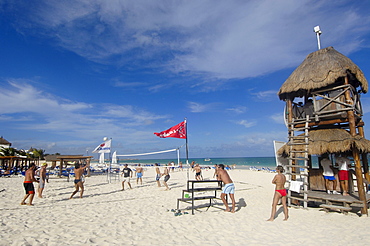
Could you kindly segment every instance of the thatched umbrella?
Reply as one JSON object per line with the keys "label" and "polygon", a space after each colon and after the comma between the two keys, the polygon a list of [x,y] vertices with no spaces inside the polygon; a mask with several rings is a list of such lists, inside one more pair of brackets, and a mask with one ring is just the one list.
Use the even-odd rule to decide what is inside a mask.
{"label": "thatched umbrella", "polygon": [[[349,132],[343,129],[322,129],[318,130],[313,130],[309,131],[309,136],[308,153],[311,155],[321,155],[327,153],[341,153],[351,151],[353,147],[357,148],[360,152],[365,153],[370,153],[370,141],[358,135],[353,137]],[[284,156],[288,156],[290,151],[290,147],[286,144],[278,150],[278,155]],[[293,146],[293,150],[303,150],[303,145],[297,145]],[[303,137],[303,134],[299,135]],[[305,140],[299,140],[302,142]]]}
{"label": "thatched umbrella", "polygon": [[365,94],[368,90],[368,83],[361,69],[347,57],[337,51],[332,47],[327,47],[327,48],[316,51],[308,55],[301,65],[295,69],[295,70],[284,83],[281,87],[278,93],[280,100],[295,97],[302,97],[312,90],[326,87],[335,83],[338,78],[344,77],[348,74],[350,78],[350,83],[356,87],[361,86],[362,90]]}

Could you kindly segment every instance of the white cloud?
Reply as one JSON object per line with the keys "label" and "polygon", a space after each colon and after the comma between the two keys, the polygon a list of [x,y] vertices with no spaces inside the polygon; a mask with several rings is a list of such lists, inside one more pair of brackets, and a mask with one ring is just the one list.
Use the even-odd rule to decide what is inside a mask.
{"label": "white cloud", "polygon": [[244,120],[240,120],[238,121],[232,121],[236,124],[241,125],[247,128],[248,128],[252,127],[256,125],[256,122],[252,121]]}
{"label": "white cloud", "polygon": [[188,102],[188,106],[190,110],[190,112],[195,113],[208,112],[206,111],[214,110],[217,105],[217,103],[211,103],[205,104],[194,102]]}
{"label": "white cloud", "polygon": [[281,124],[285,124],[284,122],[283,113],[277,113],[270,116],[270,118],[276,123]]}
{"label": "white cloud", "polygon": [[168,86],[165,84],[156,84],[158,85],[150,86],[148,89],[149,91],[153,93],[159,92],[159,91],[168,89]]}
{"label": "white cloud", "polygon": [[228,108],[227,111],[233,112],[237,114],[242,114],[246,112],[247,111],[247,107],[243,106],[236,106],[238,107]]}
{"label": "white cloud", "polygon": [[361,97],[361,102],[363,113],[366,114],[370,112],[370,98],[366,97]]}
{"label": "white cloud", "polygon": [[114,83],[115,88],[116,87],[129,88],[133,88],[145,86],[147,85],[147,83],[141,82],[124,82],[118,81]]}
{"label": "white cloud", "polygon": [[[184,72],[201,75],[206,78],[242,78],[258,76],[286,68],[293,67],[300,63],[309,52],[317,50],[313,26],[320,24],[323,31],[322,46],[334,46],[340,51],[345,54],[359,49],[363,44],[363,37],[369,33],[369,17],[365,10],[361,10],[361,4],[351,5],[351,1],[283,1],[262,0],[258,1],[217,1],[209,0],[204,1],[190,0],[171,4],[167,1],[138,0],[134,1],[124,0],[120,1],[92,0],[73,1],[65,0],[48,0],[31,7],[32,2],[27,1],[14,7],[11,11],[21,11],[18,27],[21,31],[34,31],[36,36],[41,33],[51,36],[63,47],[89,59],[104,63],[113,63],[119,61],[119,64],[156,67],[174,72]],[[153,59],[154,55],[161,55],[161,60]]]}
{"label": "white cloud", "polygon": [[258,101],[260,101],[267,102],[276,100],[277,96],[277,91],[273,90],[269,90],[265,91],[261,91],[256,93],[250,93],[255,96]]}
{"label": "white cloud", "polygon": [[117,133],[122,133],[118,136],[129,136],[138,141],[143,134],[142,131],[132,129],[132,126],[138,127],[152,124],[156,120],[168,117],[164,115],[157,115],[140,108],[129,105],[96,105],[79,102],[71,102],[65,99],[51,95],[29,84],[19,83],[14,79],[8,86],[8,88],[3,87],[0,93],[0,99],[3,103],[0,104],[0,110],[2,113],[0,119],[3,122],[16,122],[13,127],[25,130],[33,130],[41,132],[53,132],[53,134],[66,135],[88,139],[94,138],[105,135],[117,136]]}
{"label": "white cloud", "polygon": [[152,124],[154,120],[166,118],[168,116],[159,116],[137,108],[132,106],[133,105],[110,105],[105,107],[107,117],[122,118],[124,118],[135,121],[135,124]]}
{"label": "white cloud", "polygon": [[237,156],[246,156],[251,157],[262,156],[273,156],[274,152],[273,141],[275,140],[282,141],[286,141],[287,137],[287,131],[275,131],[273,132],[253,132],[241,135],[236,138],[235,141],[229,142],[223,142],[218,145],[211,145],[207,147],[199,146],[193,146],[191,150],[193,154],[197,154],[199,156],[204,156],[204,153],[208,153],[209,156],[218,157],[225,157],[219,155]]}

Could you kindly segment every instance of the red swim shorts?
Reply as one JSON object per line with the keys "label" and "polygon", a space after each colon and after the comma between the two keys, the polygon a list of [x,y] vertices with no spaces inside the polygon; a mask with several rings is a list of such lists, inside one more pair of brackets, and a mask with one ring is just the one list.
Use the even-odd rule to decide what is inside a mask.
{"label": "red swim shorts", "polygon": [[24,181],[23,185],[24,185],[25,190],[26,194],[35,194],[34,186],[32,181]]}
{"label": "red swim shorts", "polygon": [[348,180],[349,178],[349,171],[347,170],[339,170],[338,177],[339,175],[339,180]]}

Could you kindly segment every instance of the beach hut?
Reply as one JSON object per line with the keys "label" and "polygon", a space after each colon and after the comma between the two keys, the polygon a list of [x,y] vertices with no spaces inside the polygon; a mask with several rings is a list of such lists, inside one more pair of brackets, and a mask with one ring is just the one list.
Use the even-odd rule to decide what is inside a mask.
{"label": "beach hut", "polygon": [[[361,212],[367,215],[367,203],[369,199],[365,196],[364,181],[370,181],[367,156],[370,151],[370,142],[364,136],[364,123],[362,119],[363,113],[360,100],[360,94],[368,92],[368,83],[361,69],[347,57],[337,51],[332,46],[314,52],[308,55],[301,65],[297,67],[281,87],[278,93],[280,100],[284,100],[286,104],[284,117],[288,130],[288,143],[279,150],[278,154],[287,156],[289,161],[287,166],[288,181],[291,186],[295,186],[295,192],[288,191],[288,202],[292,205],[292,201],[301,200],[306,208],[308,202],[320,200],[328,202],[339,201],[345,205],[352,204],[356,200],[361,206]],[[357,193],[352,193],[350,197],[345,197],[317,192],[323,188],[323,181],[321,168],[312,168],[312,155],[325,155],[333,156],[348,153],[353,157],[355,182],[357,189]],[[296,188],[298,178],[303,188]]]}
{"label": "beach hut", "polygon": [[[92,156],[74,155],[49,155],[45,157],[46,161],[51,162],[52,164],[51,168],[54,169],[57,165],[58,160],[59,162],[59,169],[58,176],[62,178],[62,173],[64,168],[67,168],[68,165],[73,166],[75,161],[85,164],[89,167]],[[87,176],[90,176],[90,168],[88,168],[87,171]]]}
{"label": "beach hut", "polygon": [[3,147],[3,148],[7,148],[11,147],[12,144],[10,142],[3,138],[3,136],[1,136],[0,139],[0,148]]}

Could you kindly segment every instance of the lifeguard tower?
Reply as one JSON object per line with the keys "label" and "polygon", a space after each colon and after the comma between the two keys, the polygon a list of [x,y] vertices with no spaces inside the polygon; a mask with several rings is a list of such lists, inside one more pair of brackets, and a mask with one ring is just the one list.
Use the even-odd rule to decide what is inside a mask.
{"label": "lifeguard tower", "polygon": [[[288,143],[279,150],[278,154],[288,157],[287,174],[290,186],[298,184],[299,189],[295,191],[288,190],[288,201],[289,205],[299,204],[306,208],[309,201],[321,201],[328,208],[332,208],[347,212],[354,206],[360,207],[362,214],[367,214],[367,204],[370,198],[366,196],[364,182],[370,181],[367,155],[370,151],[370,142],[364,138],[364,126],[360,95],[368,91],[368,83],[362,71],[347,57],[337,51],[332,47],[328,47],[309,54],[299,67],[298,66],[281,87],[278,93],[279,99],[286,101],[285,114],[285,120],[288,130]],[[351,176],[355,177],[350,182],[350,196],[332,195],[325,192],[321,166],[314,168],[312,164],[312,155],[320,155],[327,154],[333,158],[338,155],[343,154],[351,155],[354,163]]]}

